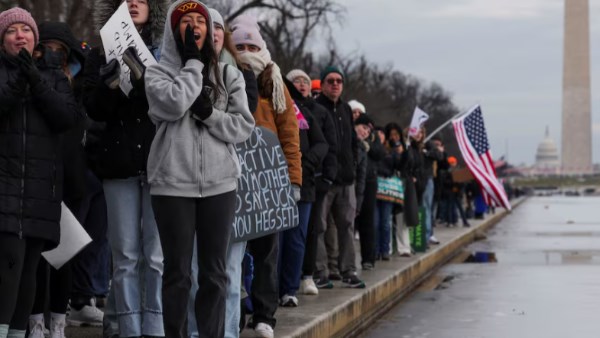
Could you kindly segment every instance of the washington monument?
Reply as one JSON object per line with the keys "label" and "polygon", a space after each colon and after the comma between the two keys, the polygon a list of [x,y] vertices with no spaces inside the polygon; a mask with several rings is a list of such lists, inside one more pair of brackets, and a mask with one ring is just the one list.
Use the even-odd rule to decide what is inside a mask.
{"label": "washington monument", "polygon": [[562,133],[562,173],[567,175],[588,174],[592,172],[592,137],[590,82],[590,44],[589,21],[589,0],[565,0],[565,20],[564,43]]}

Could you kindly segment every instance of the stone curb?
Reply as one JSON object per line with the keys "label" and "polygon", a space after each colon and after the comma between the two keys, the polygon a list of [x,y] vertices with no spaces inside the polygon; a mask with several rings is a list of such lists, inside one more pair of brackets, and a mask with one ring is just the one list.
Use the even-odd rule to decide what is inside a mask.
{"label": "stone curb", "polygon": [[[355,336],[380,316],[386,312],[397,303],[400,299],[411,291],[432,273],[453,258],[462,248],[475,241],[477,235],[488,230],[510,213],[503,210],[449,241],[424,254],[410,264],[376,284],[370,285],[359,293],[333,308],[329,311],[298,327],[287,337],[298,338],[347,337]],[[514,201],[513,210],[526,199],[522,198]]]}

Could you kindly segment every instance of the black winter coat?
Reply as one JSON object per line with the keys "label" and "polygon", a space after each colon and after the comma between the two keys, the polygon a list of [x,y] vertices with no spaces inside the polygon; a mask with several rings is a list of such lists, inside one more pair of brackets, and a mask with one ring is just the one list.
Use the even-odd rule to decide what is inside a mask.
{"label": "black winter coat", "polygon": [[354,129],[352,121],[352,114],[350,106],[346,103],[340,100],[335,103],[324,95],[320,95],[315,101],[326,108],[333,119],[337,134],[337,173],[334,182],[337,185],[350,185],[354,183],[356,176],[356,167],[355,156],[358,144],[354,135]]}
{"label": "black winter coat", "polygon": [[61,205],[63,186],[63,167],[60,146],[60,134],[75,126],[82,116],[72,93],[69,81],[60,70],[40,70],[42,81],[38,84],[19,93],[13,91],[7,84],[22,76],[11,57],[1,53],[0,58],[0,232],[15,234],[22,238],[36,238],[48,241],[47,247],[51,248],[58,244],[60,237],[59,223],[61,215]]}
{"label": "black winter coat", "polygon": [[309,99],[302,97],[302,95],[288,79],[283,79],[293,100],[307,121],[310,129],[299,129],[300,143],[300,149],[302,156],[301,160],[302,166],[302,178],[301,197],[300,201],[305,202],[314,202],[316,198],[316,178],[317,172],[322,165],[324,159],[328,153],[329,149],[328,143],[317,120],[313,117],[312,113],[307,107],[306,103]]}
{"label": "black winter coat", "polygon": [[100,67],[105,64],[105,57],[101,55],[99,49],[93,49],[88,56],[84,73],[84,105],[88,115],[92,120],[106,123],[104,131],[97,135],[99,142],[89,157],[94,160],[90,164],[91,168],[99,178],[108,179],[128,178],[145,174],[149,151],[155,132],[155,128],[148,115],[148,105],[144,88],[133,88],[128,98],[119,88],[112,90],[106,86],[99,76]]}
{"label": "black winter coat", "polygon": [[310,110],[311,114],[319,126],[329,146],[326,156],[321,166],[317,170],[317,176],[330,182],[334,181],[337,175],[337,163],[338,143],[337,130],[333,118],[326,108],[319,104],[313,98],[306,98],[303,104]]}
{"label": "black winter coat", "polygon": [[375,132],[372,132],[367,140],[369,147],[367,157],[366,182],[372,183],[377,181],[379,163],[384,160],[387,154],[385,147],[382,145],[378,136]]}

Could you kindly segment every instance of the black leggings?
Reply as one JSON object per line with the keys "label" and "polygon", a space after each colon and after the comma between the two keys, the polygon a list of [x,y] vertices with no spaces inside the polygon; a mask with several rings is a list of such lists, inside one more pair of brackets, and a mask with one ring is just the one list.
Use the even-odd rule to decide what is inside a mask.
{"label": "black leggings", "polygon": [[71,288],[71,284],[72,276],[71,267],[68,263],[57,270],[48,264],[45,259],[40,259],[37,271],[37,282],[36,287],[35,300],[31,314],[38,314],[45,313],[48,294],[50,295],[50,312],[60,314],[66,314]]}
{"label": "black leggings", "polygon": [[0,325],[9,325],[11,329],[20,330],[26,330],[30,313],[34,302],[37,266],[40,259],[44,244],[43,240],[30,238],[20,239],[15,235],[7,233],[0,233]]}
{"label": "black leggings", "polygon": [[[190,198],[163,196],[152,196],[152,204],[159,232],[164,258],[164,267],[162,291],[164,328],[166,338],[187,338],[187,320],[196,320],[200,338],[218,338],[224,336],[225,322],[225,305],[227,293],[228,279],[226,268],[227,258],[234,218],[236,198],[235,191],[204,198]],[[187,310],[191,281],[191,265],[194,235],[197,231],[198,289],[195,300],[195,318],[187,318]]]}

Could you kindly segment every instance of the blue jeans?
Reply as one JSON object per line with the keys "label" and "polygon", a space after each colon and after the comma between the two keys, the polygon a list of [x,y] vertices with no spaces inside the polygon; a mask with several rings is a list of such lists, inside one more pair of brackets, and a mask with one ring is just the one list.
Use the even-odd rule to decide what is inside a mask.
{"label": "blue jeans", "polygon": [[108,239],[112,250],[113,266],[113,277],[109,297],[109,303],[114,303],[114,310],[116,314],[120,337],[128,337],[145,335],[158,336],[164,336],[161,295],[163,266],[163,257],[156,223],[151,205],[150,188],[144,177],[132,177],[125,179],[110,179],[104,180],[104,191],[107,205],[108,227]]}
{"label": "blue jeans", "polygon": [[287,295],[294,296],[298,290],[300,285],[300,281],[302,274],[302,268],[304,257],[308,225],[312,203],[308,202],[298,202],[297,205],[299,213],[299,226],[285,231],[280,234],[280,244],[278,269],[279,281],[279,296]]}
{"label": "blue jeans", "polygon": [[385,201],[377,200],[376,204],[375,213],[375,227],[376,231],[375,252],[377,256],[390,254],[390,245],[391,227],[392,219],[393,203]]}
{"label": "blue jeans", "polygon": [[425,220],[426,234],[427,241],[433,235],[432,222],[432,212],[434,192],[434,185],[433,178],[428,178],[427,181],[425,191],[424,191],[422,204],[425,210],[425,214],[424,216]]}
{"label": "blue jeans", "polygon": [[[225,338],[239,338],[240,311],[241,295],[242,263],[244,256],[247,242],[239,242],[230,244],[227,261],[227,273],[229,280],[227,291],[225,325]],[[195,338],[199,337],[195,315],[194,305],[196,292],[198,289],[198,281],[197,276],[198,272],[196,243],[194,247],[194,252],[192,260],[192,275],[191,273],[192,284],[188,306],[188,337]]]}

